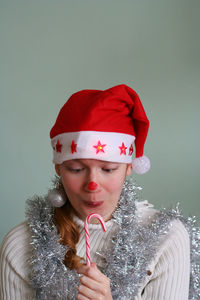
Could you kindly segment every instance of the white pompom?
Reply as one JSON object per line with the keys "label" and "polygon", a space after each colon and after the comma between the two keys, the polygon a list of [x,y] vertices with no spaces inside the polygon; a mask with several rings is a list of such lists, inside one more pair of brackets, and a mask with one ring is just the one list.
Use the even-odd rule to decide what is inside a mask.
{"label": "white pompom", "polygon": [[59,189],[53,188],[55,189],[50,190],[47,196],[48,201],[50,201],[50,203],[51,203],[53,207],[61,207],[65,204],[66,200],[66,196],[64,192],[65,191],[63,191]]}
{"label": "white pompom", "polygon": [[133,161],[133,170],[138,174],[143,174],[149,171],[150,167],[150,161],[148,157],[146,156],[140,156],[142,157],[135,158]]}

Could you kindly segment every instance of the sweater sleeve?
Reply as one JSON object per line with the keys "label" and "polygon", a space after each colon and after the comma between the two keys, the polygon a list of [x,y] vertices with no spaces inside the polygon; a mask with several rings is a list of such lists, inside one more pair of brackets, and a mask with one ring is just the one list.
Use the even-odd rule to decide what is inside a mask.
{"label": "sweater sleeve", "polygon": [[31,300],[35,299],[35,294],[31,287],[28,279],[29,265],[28,260],[31,254],[30,244],[30,240],[27,223],[22,223],[13,229],[8,233],[4,239],[0,249],[0,300]]}
{"label": "sweater sleeve", "polygon": [[188,300],[189,292],[190,263],[190,245],[188,232],[180,221],[176,220],[171,223],[171,228],[160,247],[160,248],[156,257],[152,264],[150,266],[149,271],[150,277],[143,288],[138,296],[133,300],[162,300]]}

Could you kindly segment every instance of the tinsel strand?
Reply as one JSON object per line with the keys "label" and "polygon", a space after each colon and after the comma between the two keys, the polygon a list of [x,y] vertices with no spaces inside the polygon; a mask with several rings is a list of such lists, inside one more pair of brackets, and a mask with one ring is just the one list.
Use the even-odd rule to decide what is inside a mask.
{"label": "tinsel strand", "polygon": [[[190,292],[189,300],[200,300],[200,230],[194,217],[183,219],[178,207],[170,211],[164,210],[157,212],[155,220],[149,225],[145,225],[139,222],[136,213],[135,201],[138,200],[137,193],[139,189],[132,180],[125,182],[120,198],[118,207],[113,215],[113,219],[119,227],[119,231],[113,236],[112,245],[109,249],[103,249],[100,255],[104,257],[106,261],[106,266],[101,271],[110,278],[113,299],[118,300],[126,300],[137,295],[139,289],[144,279],[147,275],[146,271],[149,264],[155,257],[160,241],[164,239],[169,230],[173,220],[180,220],[185,226],[190,236],[191,244],[191,269]],[[27,216],[32,235],[33,253],[31,260],[31,278],[33,287],[37,292],[37,299],[44,300],[53,300],[76,299],[78,285],[80,281],[79,276],[75,270],[71,270],[63,264],[64,257],[67,250],[67,246],[63,246],[58,242],[59,238],[56,227],[53,223],[53,209],[46,199],[37,196],[27,202]],[[56,186],[58,177],[55,181]]]}

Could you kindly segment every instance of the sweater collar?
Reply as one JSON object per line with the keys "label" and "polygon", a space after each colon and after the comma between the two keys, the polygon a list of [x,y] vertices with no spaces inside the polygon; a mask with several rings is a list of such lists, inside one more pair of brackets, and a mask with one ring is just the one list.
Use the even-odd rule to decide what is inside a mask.
{"label": "sweater collar", "polygon": [[[73,218],[73,220],[78,227],[80,228],[84,228],[84,221],[79,218],[78,216],[74,215]],[[100,223],[90,223],[89,226],[90,229],[95,230],[102,230],[102,227]],[[108,228],[112,227],[114,222],[114,221],[115,220],[111,219],[105,222],[107,227]]]}

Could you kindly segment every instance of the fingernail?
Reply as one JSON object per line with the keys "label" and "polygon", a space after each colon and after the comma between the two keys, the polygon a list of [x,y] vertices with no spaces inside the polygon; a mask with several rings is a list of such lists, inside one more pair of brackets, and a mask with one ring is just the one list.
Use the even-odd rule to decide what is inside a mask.
{"label": "fingernail", "polygon": [[92,267],[96,267],[96,263],[94,262],[92,262],[91,265]]}

